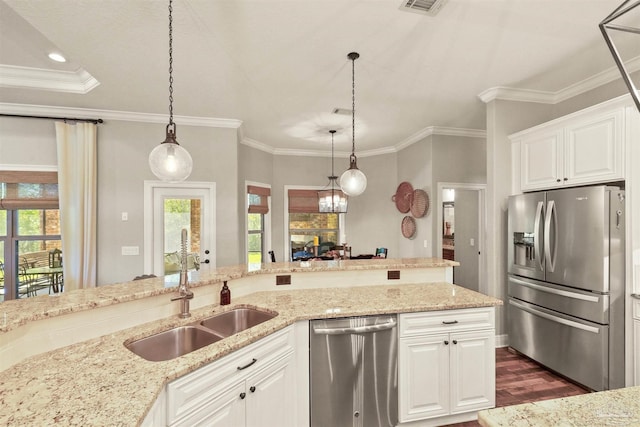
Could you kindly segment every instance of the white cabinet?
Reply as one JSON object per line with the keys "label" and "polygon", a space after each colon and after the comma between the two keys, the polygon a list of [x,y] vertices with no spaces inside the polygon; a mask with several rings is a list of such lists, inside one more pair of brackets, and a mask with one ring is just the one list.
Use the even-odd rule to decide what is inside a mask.
{"label": "white cabinet", "polygon": [[[172,382],[167,385],[167,424],[173,426],[267,426],[288,426],[295,427],[297,417],[295,404],[298,395],[295,378],[295,339],[293,327],[288,327],[217,361],[203,367]],[[292,405],[282,405],[287,401]]]}
{"label": "white cabinet", "polygon": [[406,422],[437,418],[436,425],[473,419],[477,410],[495,407],[495,313],[493,308],[479,308],[421,313],[401,314],[399,322],[400,330],[398,367],[399,367],[399,417],[401,422]]}
{"label": "white cabinet", "polygon": [[519,145],[520,155],[520,168],[514,167],[515,177],[520,177],[520,190],[527,191],[549,189],[565,186],[572,186],[620,180],[624,179],[624,154],[626,134],[625,129],[625,106],[605,104],[601,106],[570,115],[510,136],[512,142]]}

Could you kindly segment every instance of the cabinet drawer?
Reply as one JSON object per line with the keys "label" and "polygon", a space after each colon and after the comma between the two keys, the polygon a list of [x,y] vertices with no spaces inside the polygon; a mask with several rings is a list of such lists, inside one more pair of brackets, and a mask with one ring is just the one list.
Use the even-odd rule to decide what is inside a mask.
{"label": "cabinet drawer", "polygon": [[[192,412],[209,401],[216,398],[216,385],[225,382],[241,381],[248,375],[263,367],[280,356],[294,351],[295,339],[293,325],[273,334],[173,381],[167,385],[167,423],[171,424],[176,420]],[[237,368],[248,364],[252,366],[242,370]],[[257,360],[251,364],[253,359]]]}
{"label": "cabinet drawer", "polygon": [[400,337],[407,337],[421,335],[429,333],[451,332],[456,331],[463,330],[486,329],[495,327],[494,307],[488,307],[486,308],[479,308],[463,309],[401,314],[399,317],[399,333]]}

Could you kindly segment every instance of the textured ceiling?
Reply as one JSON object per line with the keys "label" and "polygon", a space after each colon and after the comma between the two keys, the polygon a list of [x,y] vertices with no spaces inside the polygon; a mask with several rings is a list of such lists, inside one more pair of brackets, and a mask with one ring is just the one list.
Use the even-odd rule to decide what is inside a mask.
{"label": "textured ceiling", "polygon": [[[355,50],[362,56],[356,62],[356,150],[375,151],[395,146],[428,127],[483,130],[485,126],[485,105],[477,95],[490,88],[505,87],[555,93],[614,67],[597,24],[620,4],[620,0],[449,0],[436,17],[400,11],[400,0],[174,0],[174,113],[178,116],[241,119],[243,136],[272,148],[282,150],[326,150],[330,141],[328,130],[337,126],[336,151],[349,151],[351,116],[330,114],[335,107],[351,109],[351,64],[346,55]],[[84,69],[101,83],[85,95],[30,89],[0,88],[0,102],[45,105],[163,114],[168,113],[168,2],[153,0],[7,0],[0,3],[0,64],[69,71]],[[47,60],[46,53],[54,47],[66,55],[70,63],[60,65]],[[640,57],[640,42],[630,50]]]}

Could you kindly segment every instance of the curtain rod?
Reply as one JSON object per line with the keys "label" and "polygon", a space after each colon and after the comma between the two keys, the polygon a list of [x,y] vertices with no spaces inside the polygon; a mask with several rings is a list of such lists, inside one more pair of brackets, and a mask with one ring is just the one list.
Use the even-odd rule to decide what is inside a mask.
{"label": "curtain rod", "polygon": [[72,118],[60,117],[40,116],[24,115],[12,114],[8,114],[0,113],[0,116],[11,117],[24,118],[39,119],[60,120],[65,121],[87,122],[95,124],[99,124],[104,122],[103,119],[94,119]]}

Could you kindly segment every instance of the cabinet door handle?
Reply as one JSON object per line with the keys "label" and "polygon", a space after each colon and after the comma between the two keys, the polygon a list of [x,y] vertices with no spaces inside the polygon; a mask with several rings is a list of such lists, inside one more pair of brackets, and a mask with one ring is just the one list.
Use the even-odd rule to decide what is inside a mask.
{"label": "cabinet door handle", "polygon": [[448,339],[447,341],[446,339],[444,342],[444,345],[448,345],[449,343]]}
{"label": "cabinet door handle", "polygon": [[565,176],[564,181],[568,181],[568,177],[567,179]]}
{"label": "cabinet door handle", "polygon": [[457,340],[453,340],[453,343],[454,345],[457,344]]}
{"label": "cabinet door handle", "polygon": [[442,324],[449,325],[456,324],[459,322],[456,320],[452,320],[454,321],[442,321]]}
{"label": "cabinet door handle", "polygon": [[243,393],[240,393],[239,397],[241,398],[239,399],[244,399],[246,397],[246,393],[245,392],[241,392]]}
{"label": "cabinet door handle", "polygon": [[555,180],[558,182],[561,182],[561,180],[559,179]]}
{"label": "cabinet door handle", "polygon": [[238,365],[237,370],[243,370],[251,366],[258,361],[257,360],[256,358],[253,358],[252,361],[247,364],[243,366],[239,366]]}
{"label": "cabinet door handle", "polygon": [[255,386],[251,386],[250,388],[250,392],[254,393],[256,391],[256,387]]}

